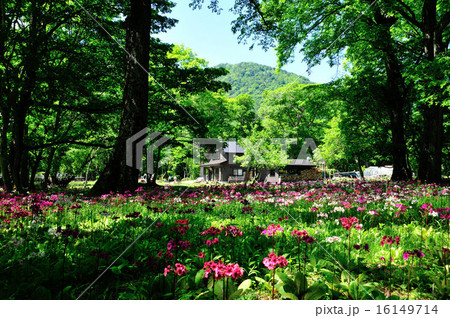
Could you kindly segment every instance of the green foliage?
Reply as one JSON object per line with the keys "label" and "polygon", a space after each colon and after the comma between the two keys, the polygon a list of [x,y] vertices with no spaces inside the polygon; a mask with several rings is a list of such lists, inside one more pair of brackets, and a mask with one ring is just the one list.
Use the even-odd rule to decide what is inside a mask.
{"label": "green foliage", "polygon": [[244,62],[236,64],[220,64],[216,67],[222,67],[228,70],[228,74],[220,79],[232,85],[229,93],[230,97],[236,97],[240,95],[247,94],[253,98],[255,102],[255,110],[258,110],[262,103],[264,98],[264,92],[268,90],[273,90],[292,83],[309,84],[310,82],[307,78],[298,76],[298,75],[283,70],[279,71],[271,67],[248,62]]}
{"label": "green foliage", "polygon": [[326,296],[328,291],[328,287],[322,282],[316,282],[312,285],[308,287],[308,282],[306,277],[303,273],[299,272],[292,278],[286,274],[279,272],[277,274],[281,282],[276,285],[277,292],[278,290],[283,298],[294,300],[313,300],[322,299]]}

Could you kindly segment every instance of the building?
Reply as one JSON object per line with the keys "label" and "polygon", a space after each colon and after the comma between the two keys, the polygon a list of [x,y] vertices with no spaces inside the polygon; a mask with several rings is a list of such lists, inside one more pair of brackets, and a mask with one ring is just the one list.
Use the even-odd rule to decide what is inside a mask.
{"label": "building", "polygon": [[[242,166],[235,161],[236,156],[244,155],[245,150],[235,142],[227,142],[227,146],[220,151],[204,154],[209,161],[200,165],[200,177],[203,177],[206,181],[233,182],[242,182],[244,181],[247,168]],[[307,159],[290,159],[289,164],[283,168],[270,170],[266,169],[261,169],[258,171],[252,168],[249,171],[249,180],[256,176],[258,181],[274,183],[284,181],[315,180],[321,178],[321,174],[319,170],[315,169],[316,165]]]}

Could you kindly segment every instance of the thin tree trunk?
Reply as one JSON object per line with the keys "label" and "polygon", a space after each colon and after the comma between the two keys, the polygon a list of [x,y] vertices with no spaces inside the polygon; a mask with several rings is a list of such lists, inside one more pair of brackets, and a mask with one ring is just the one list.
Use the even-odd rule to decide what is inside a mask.
{"label": "thin tree trunk", "polygon": [[2,108],[2,129],[0,137],[0,166],[3,179],[4,185],[7,191],[9,192],[13,190],[13,186],[10,171],[8,156],[8,140],[7,136],[9,125],[9,111]]}
{"label": "thin tree trunk", "polygon": [[35,180],[38,168],[39,168],[39,165],[42,159],[43,151],[43,149],[42,148],[36,156],[34,164],[31,167],[30,175],[29,188],[32,190],[36,189],[35,188]]}
{"label": "thin tree trunk", "polygon": [[51,149],[50,147],[48,158],[47,157],[46,169],[44,175],[44,182],[43,184],[45,189],[50,183],[50,176],[53,159],[57,148],[53,147]]}

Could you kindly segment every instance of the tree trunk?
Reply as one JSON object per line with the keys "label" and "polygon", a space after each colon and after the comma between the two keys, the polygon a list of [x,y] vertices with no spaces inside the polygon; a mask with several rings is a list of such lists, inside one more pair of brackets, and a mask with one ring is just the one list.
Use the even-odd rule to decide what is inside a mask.
{"label": "tree trunk", "polygon": [[5,185],[7,191],[9,192],[13,190],[13,186],[10,171],[8,156],[8,140],[7,136],[9,125],[10,116],[9,115],[9,110],[2,108],[2,129],[0,137],[0,166],[3,179],[4,187]]}
{"label": "tree trunk", "polygon": [[32,190],[36,189],[35,188],[35,180],[38,168],[41,161],[42,160],[43,150],[40,150],[36,156],[34,164],[31,167],[30,175],[29,188]]}
{"label": "tree trunk", "polygon": [[46,188],[47,188],[50,183],[50,176],[53,159],[57,148],[53,147],[49,149],[49,154],[47,160],[46,169],[44,175],[44,180],[43,187]]}
{"label": "tree trunk", "polygon": [[[23,81],[20,91],[19,97],[13,105],[8,105],[12,110],[13,121],[12,132],[11,159],[13,160],[11,166],[11,172],[14,185],[19,192],[23,192],[27,184],[24,184],[28,178],[28,169],[24,169],[25,162],[27,157],[24,141],[26,134],[26,117],[29,109],[33,102],[32,97],[32,93],[36,85],[36,76],[42,53],[45,49],[39,39],[38,30],[42,25],[42,21],[40,21],[40,8],[36,1],[32,1],[31,4],[30,34],[28,40],[29,49],[24,60],[22,76],[17,81]],[[27,175],[22,176],[23,172]]]}
{"label": "tree trunk", "polygon": [[[427,182],[441,182],[442,152],[444,135],[443,118],[443,109],[440,104],[434,100],[429,104],[423,105],[422,109],[423,121],[422,144],[419,163],[418,179]],[[434,61],[437,55],[445,51],[446,47],[443,42],[443,28],[439,29],[437,19],[437,0],[425,0],[422,11],[424,50],[425,58],[430,62]],[[439,94],[441,87],[427,83],[429,86],[429,94]],[[443,74],[439,69],[433,74],[435,79],[443,79]]]}
{"label": "tree trunk", "polygon": [[246,169],[245,175],[244,178],[244,189],[247,186],[249,179],[250,165],[248,165]]}
{"label": "tree trunk", "polygon": [[[361,180],[365,181],[365,179],[362,168],[361,161],[359,156],[357,156],[356,161],[357,159],[358,169],[360,174]],[[325,173],[325,179],[326,177],[326,171]]]}
{"label": "tree trunk", "polygon": [[392,138],[392,146],[391,151],[393,166],[393,173],[391,179],[396,181],[403,180],[410,180],[412,176],[411,170],[408,165],[406,160],[407,154],[407,149],[405,137],[404,120],[404,110],[407,106],[406,95],[406,90],[399,61],[396,54],[394,45],[389,28],[395,23],[396,18],[382,13],[378,7],[375,15],[375,19],[379,26],[378,42],[384,54],[384,62],[386,70],[387,79],[386,86],[384,90],[384,99],[389,113]]}
{"label": "tree trunk", "polygon": [[146,127],[148,114],[148,76],[150,45],[151,2],[147,0],[131,0],[131,7],[125,23],[127,29],[126,42],[126,49],[132,56],[127,55],[125,81],[125,85],[123,97],[123,105],[119,133],[111,156],[106,167],[102,172],[98,180],[91,191],[94,194],[98,195],[112,191],[116,191],[135,190],[138,186],[138,179],[139,171],[134,168],[126,166],[126,140],[141,130]]}

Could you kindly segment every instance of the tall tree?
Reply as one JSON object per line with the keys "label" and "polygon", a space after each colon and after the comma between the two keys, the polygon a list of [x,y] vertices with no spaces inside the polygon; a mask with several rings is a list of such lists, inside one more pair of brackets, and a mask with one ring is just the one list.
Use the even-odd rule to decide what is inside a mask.
{"label": "tall tree", "polygon": [[[329,57],[333,64],[339,59],[343,50],[349,52],[362,43],[368,43],[365,51],[377,51],[385,53],[381,58],[384,62],[383,70],[387,76],[386,93],[381,96],[390,107],[391,131],[396,147],[392,148],[395,179],[408,179],[410,175],[405,155],[404,123],[402,117],[408,102],[404,84],[406,69],[410,75],[415,64],[424,65],[448,50],[449,39],[450,7],[448,1],[430,0],[414,1],[410,0],[348,1],[325,0],[321,1],[273,0],[243,0],[235,2],[233,10],[238,16],[233,25],[233,31],[239,32],[239,40],[244,40],[250,37],[260,40],[259,44],[266,48],[276,47],[280,65],[284,64],[292,60],[296,49],[299,44],[307,62],[312,66],[325,57]],[[429,88],[428,95],[433,94],[436,98],[427,99],[422,110],[424,119],[423,140],[424,145],[419,166],[419,178],[429,181],[440,181],[442,142],[442,109],[436,82],[443,79],[442,74],[436,72],[426,84]],[[211,1],[210,5],[217,11],[219,1]],[[194,6],[201,6],[204,0],[193,0]],[[435,68],[428,63],[429,72]],[[416,81],[422,75],[415,73]]]}
{"label": "tall tree", "polygon": [[123,103],[119,133],[115,143],[115,147],[107,165],[92,190],[92,193],[100,194],[113,190],[119,191],[136,189],[138,184],[138,177],[139,171],[132,167],[126,166],[126,140],[147,126],[148,112],[149,82],[148,72],[149,68],[150,46],[150,34],[152,17],[151,12],[151,1],[147,0],[131,0],[130,4],[130,8],[125,21],[126,33],[126,49],[127,53],[125,79],[125,86],[123,96]]}

